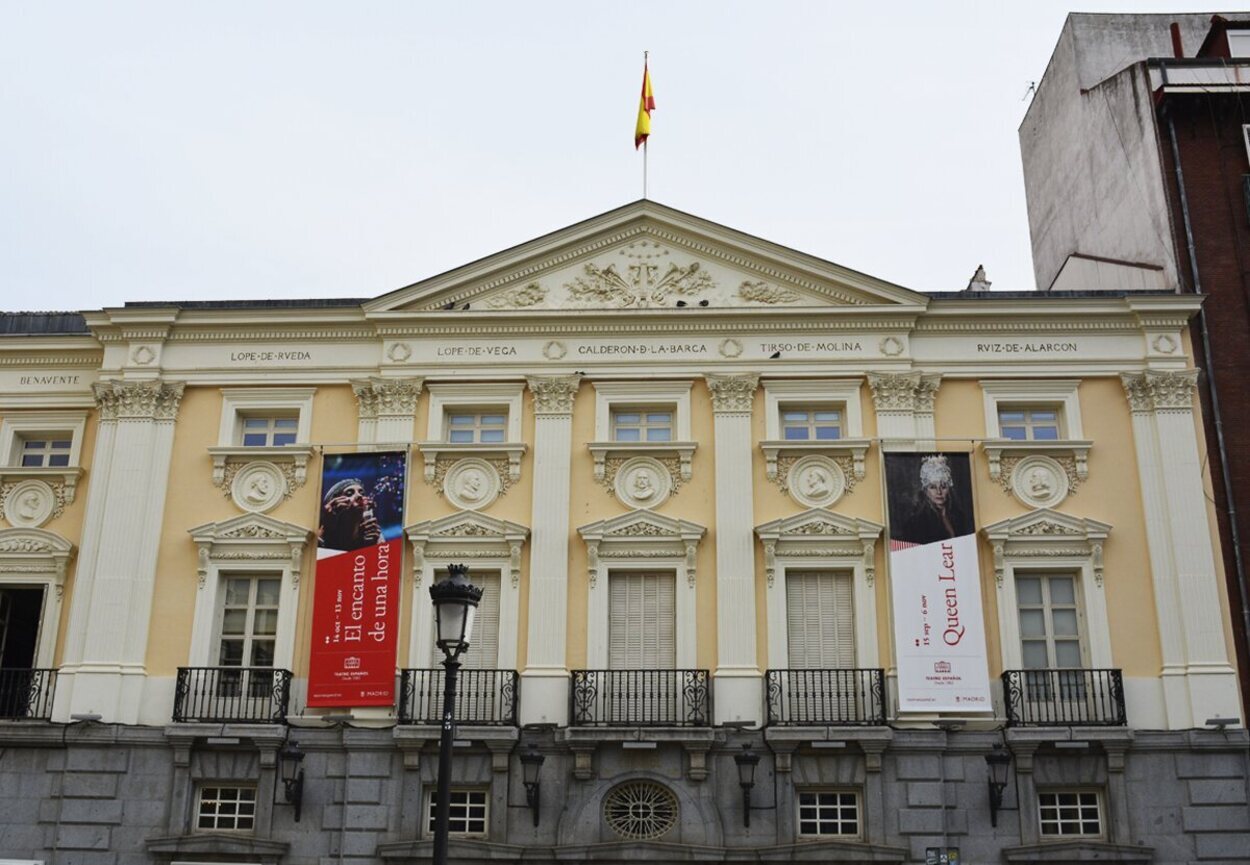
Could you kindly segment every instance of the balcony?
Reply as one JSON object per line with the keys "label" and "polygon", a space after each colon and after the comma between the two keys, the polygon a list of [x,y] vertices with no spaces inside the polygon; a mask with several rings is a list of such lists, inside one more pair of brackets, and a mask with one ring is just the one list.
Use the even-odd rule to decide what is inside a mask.
{"label": "balcony", "polygon": [[1008,670],[1002,674],[1003,693],[1008,726],[1125,726],[1127,722],[1125,708],[1122,674],[1119,669],[1048,669],[1044,670]]}
{"label": "balcony", "polygon": [[711,678],[708,670],[574,670],[570,676],[570,725],[576,727],[598,726],[657,727],[705,727],[711,724]]}
{"label": "balcony", "polygon": [[278,724],[285,723],[288,711],[292,673],[287,670],[263,667],[179,667],[177,676],[173,716],[175,722],[249,723]]}
{"label": "balcony", "polygon": [[0,720],[50,720],[57,673],[56,669],[0,668]]}
{"label": "balcony", "polygon": [[[457,724],[492,726],[517,726],[518,694],[518,676],[515,670],[495,669],[462,669],[457,678],[455,716]],[[415,725],[439,725],[442,721],[445,671],[441,668],[427,669],[405,669],[401,671],[400,696],[398,709],[399,723]]]}
{"label": "balcony", "polygon": [[840,669],[789,669],[769,670],[766,675],[768,726],[802,726],[821,725],[844,726],[884,726],[886,722],[884,670],[844,668]]}

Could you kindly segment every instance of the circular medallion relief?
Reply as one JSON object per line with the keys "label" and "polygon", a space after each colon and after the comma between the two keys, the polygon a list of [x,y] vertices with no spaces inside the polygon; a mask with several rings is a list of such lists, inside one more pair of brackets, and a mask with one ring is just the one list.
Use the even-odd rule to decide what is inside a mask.
{"label": "circular medallion relief", "polygon": [[618,499],[631,508],[642,509],[654,508],[666,500],[672,491],[672,479],[667,469],[656,459],[649,457],[635,457],[625,461],[617,472],[614,483],[614,490]]}
{"label": "circular medallion relief", "polygon": [[477,510],[485,508],[492,504],[500,493],[501,483],[496,469],[486,460],[471,457],[459,460],[450,467],[444,479],[444,494],[450,503],[461,509],[468,510]]}
{"label": "circular medallion relief", "polygon": [[790,469],[787,478],[787,485],[789,493],[796,502],[807,507],[826,507],[836,502],[846,490],[846,479],[843,470],[829,457],[821,455],[808,455],[797,460]]}
{"label": "circular medallion relief", "polygon": [[276,506],[287,494],[286,480],[279,468],[271,462],[252,462],[239,469],[231,482],[231,498],[240,509],[250,512],[265,512]]}
{"label": "circular medallion relief", "polygon": [[679,809],[677,799],[669,789],[656,783],[645,781],[630,781],[615,787],[603,799],[603,817],[609,828],[620,837],[632,840],[653,840],[663,837],[676,825]]}
{"label": "circular medallion relief", "polygon": [[3,502],[4,514],[9,523],[14,526],[28,528],[40,526],[50,518],[55,508],[56,502],[55,494],[49,485],[42,481],[34,480],[26,480],[16,484],[10,489]]}
{"label": "circular medallion relief", "polygon": [[1059,504],[1069,494],[1069,481],[1066,471],[1058,462],[1048,456],[1035,455],[1024,458],[1017,463],[1012,473],[1011,482],[1012,491],[1019,500],[1034,508],[1053,507]]}

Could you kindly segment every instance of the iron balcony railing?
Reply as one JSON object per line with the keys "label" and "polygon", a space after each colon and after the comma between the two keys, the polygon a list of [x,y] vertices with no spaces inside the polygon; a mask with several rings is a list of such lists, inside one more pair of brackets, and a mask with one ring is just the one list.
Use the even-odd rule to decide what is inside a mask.
{"label": "iron balcony railing", "polygon": [[1041,670],[1008,670],[1001,675],[1008,726],[1123,726],[1127,723],[1121,669],[1045,669]]}
{"label": "iron balcony railing", "polygon": [[848,726],[859,725],[882,726],[886,724],[884,670],[877,668],[836,668],[832,669],[782,669],[766,671],[768,725],[835,725]]}
{"label": "iron balcony railing", "polygon": [[570,676],[570,722],[572,726],[648,726],[703,727],[711,724],[711,678],[708,670],[574,670]]}
{"label": "iron balcony railing", "polygon": [[[455,719],[458,724],[517,726],[518,700],[518,676],[515,670],[499,669],[462,669],[457,676]],[[401,671],[400,695],[398,712],[400,724],[441,724],[443,703],[445,671],[441,668],[426,669],[405,669]]]}
{"label": "iron balcony railing", "polygon": [[283,669],[263,667],[179,667],[177,676],[173,716],[174,721],[274,723],[285,723],[288,713],[292,672]]}
{"label": "iron balcony railing", "polygon": [[36,720],[49,720],[51,716],[57,669],[29,668],[0,668],[0,719],[9,720],[23,719]]}

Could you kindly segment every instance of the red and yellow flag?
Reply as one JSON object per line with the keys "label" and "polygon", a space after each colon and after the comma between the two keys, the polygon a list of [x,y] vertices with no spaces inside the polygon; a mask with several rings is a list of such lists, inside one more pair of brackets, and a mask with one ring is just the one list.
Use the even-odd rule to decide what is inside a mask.
{"label": "red and yellow flag", "polygon": [[652,87],[646,60],[644,60],[644,72],[640,102],[635,132],[635,149],[645,143],[650,133],[650,115],[655,106],[655,101],[653,96]]}

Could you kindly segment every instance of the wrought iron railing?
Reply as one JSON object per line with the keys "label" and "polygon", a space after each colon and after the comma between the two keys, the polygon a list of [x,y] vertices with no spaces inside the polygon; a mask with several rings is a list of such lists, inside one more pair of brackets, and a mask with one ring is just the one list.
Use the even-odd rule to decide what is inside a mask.
{"label": "wrought iron railing", "polygon": [[769,725],[886,725],[884,670],[877,668],[835,668],[831,669],[781,669],[767,671],[767,709]]}
{"label": "wrought iron railing", "polygon": [[[518,676],[515,670],[499,669],[462,669],[457,676],[455,719],[458,724],[516,726],[518,707]],[[401,724],[441,724],[442,714],[445,671],[441,668],[426,669],[405,669],[401,671],[400,696],[398,710],[399,719]]]}
{"label": "wrought iron railing", "polygon": [[708,670],[574,670],[570,676],[570,722],[572,726],[656,726],[699,727],[711,724],[711,678]]}
{"label": "wrought iron railing", "polygon": [[49,720],[51,715],[57,670],[40,668],[0,668],[0,719],[9,720],[21,719],[40,720]]}
{"label": "wrought iron railing", "polygon": [[284,669],[261,667],[179,667],[177,676],[173,714],[173,721],[277,723],[285,723],[288,712],[292,672]]}
{"label": "wrought iron railing", "polygon": [[1055,726],[1088,725],[1123,726],[1127,723],[1121,669],[1046,669],[1042,670],[1008,670],[1001,675],[1008,726]]}

